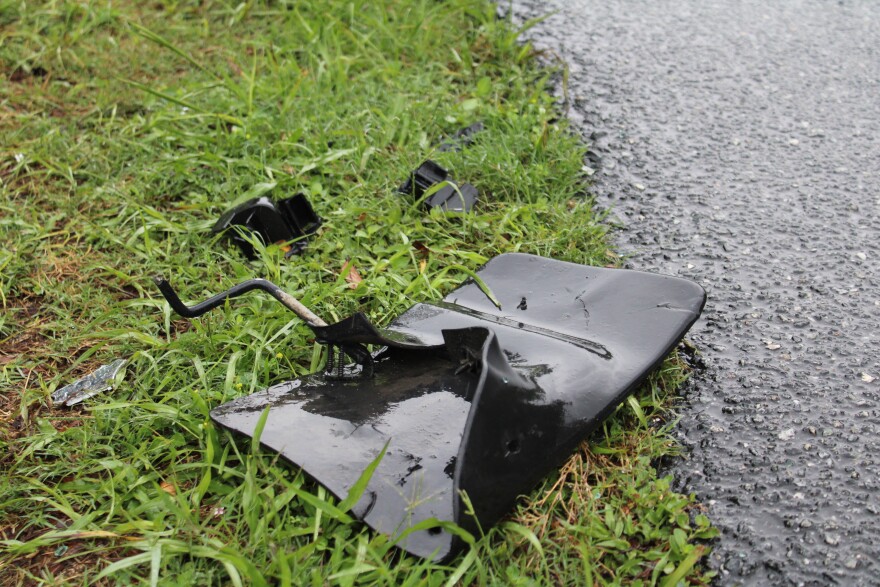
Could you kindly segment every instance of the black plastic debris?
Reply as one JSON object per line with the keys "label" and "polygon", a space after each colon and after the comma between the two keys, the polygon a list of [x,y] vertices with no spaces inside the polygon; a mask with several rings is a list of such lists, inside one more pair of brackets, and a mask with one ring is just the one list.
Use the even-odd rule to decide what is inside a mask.
{"label": "black plastic debris", "polygon": [[428,208],[440,208],[446,211],[457,212],[469,212],[477,201],[478,193],[475,187],[468,183],[457,184],[450,176],[448,171],[432,160],[425,160],[398,189],[399,193],[411,195],[417,200],[422,198],[427,191],[439,184],[446,183],[425,199],[424,205]]}
{"label": "black plastic debris", "polygon": [[477,122],[469,126],[461,129],[457,131],[451,136],[437,147],[438,152],[458,151],[472,143],[475,135],[484,130],[484,126],[482,122]]}
{"label": "black plastic debris", "polygon": [[118,359],[100,367],[93,372],[72,383],[57,390],[51,395],[52,403],[57,406],[63,405],[69,407],[77,404],[89,398],[104,392],[112,390],[115,382],[116,376],[126,363],[125,359]]}
{"label": "black plastic debris", "polygon": [[242,226],[259,236],[265,244],[295,241],[290,243],[290,249],[286,252],[285,257],[301,253],[307,246],[306,237],[313,235],[322,224],[322,220],[315,212],[306,196],[302,194],[297,194],[291,197],[273,202],[269,197],[260,197],[249,200],[224,213],[211,230],[215,233],[226,231],[249,259],[256,258],[252,244],[235,230],[230,228],[234,226]]}
{"label": "black plastic debris", "polygon": [[[418,303],[380,331],[362,313],[330,326],[312,327],[320,341],[337,346],[375,344],[369,371],[352,364],[345,373],[315,373],[230,402],[211,411],[211,419],[230,430],[252,437],[265,407],[270,407],[260,442],[300,467],[338,497],[343,499],[369,465],[381,459],[353,513],[375,530],[387,534],[412,555],[447,561],[463,545],[457,536],[434,522],[452,522],[471,532],[490,527],[513,508],[518,496],[531,490],[544,476],[557,468],[644,379],[675,346],[701,313],[706,295],[700,286],[684,279],[623,270],[590,267],[523,254],[496,256],[478,274],[500,304],[498,308],[472,279],[436,303]],[[465,495],[477,519],[467,514]]]}

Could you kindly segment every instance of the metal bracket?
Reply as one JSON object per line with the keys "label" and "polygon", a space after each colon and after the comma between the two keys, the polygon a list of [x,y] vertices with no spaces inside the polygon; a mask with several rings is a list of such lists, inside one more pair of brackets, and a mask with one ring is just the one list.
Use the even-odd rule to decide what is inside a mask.
{"label": "metal bracket", "polygon": [[[185,305],[165,277],[156,275],[153,279],[163,296],[175,312],[184,318],[196,318],[221,305],[228,299],[234,298],[255,290],[261,290],[268,293],[303,320],[318,336],[320,342],[328,347],[327,374],[345,377],[355,374],[367,377],[373,375],[373,361],[372,354],[363,344],[327,337],[327,329],[329,325],[294,297],[272,282],[262,279],[250,279],[235,285],[229,289],[192,306]],[[358,373],[345,370],[344,361],[346,355],[362,367]]]}

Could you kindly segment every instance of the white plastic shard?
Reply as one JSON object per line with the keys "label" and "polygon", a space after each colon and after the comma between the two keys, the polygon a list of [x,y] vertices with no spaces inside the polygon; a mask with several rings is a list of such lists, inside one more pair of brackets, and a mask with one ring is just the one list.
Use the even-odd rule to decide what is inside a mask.
{"label": "white plastic shard", "polygon": [[117,375],[126,363],[126,359],[118,359],[110,363],[102,366],[90,374],[83,377],[75,382],[55,391],[51,397],[54,404],[70,407],[98,394],[112,390],[116,379]]}

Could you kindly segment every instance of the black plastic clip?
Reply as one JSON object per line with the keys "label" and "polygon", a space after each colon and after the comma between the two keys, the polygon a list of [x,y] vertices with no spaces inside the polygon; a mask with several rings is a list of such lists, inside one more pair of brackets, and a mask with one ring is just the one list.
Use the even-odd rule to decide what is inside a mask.
{"label": "black plastic clip", "polygon": [[[249,200],[224,213],[211,230],[215,233],[222,232],[233,226],[243,226],[259,236],[266,244],[293,241],[284,257],[302,253],[308,245],[305,237],[313,235],[322,224],[322,220],[315,212],[305,194],[297,194],[291,197],[273,202],[269,197],[260,197]],[[235,231],[228,231],[231,237],[249,259],[255,259],[253,245]]]}
{"label": "black plastic clip", "polygon": [[399,193],[411,195],[417,199],[422,198],[429,189],[440,183],[447,182],[425,200],[425,206],[429,208],[438,207],[446,211],[457,212],[470,212],[478,199],[478,192],[473,185],[466,183],[456,183],[449,175],[448,171],[432,160],[426,160],[411,175],[404,184],[397,189]]}

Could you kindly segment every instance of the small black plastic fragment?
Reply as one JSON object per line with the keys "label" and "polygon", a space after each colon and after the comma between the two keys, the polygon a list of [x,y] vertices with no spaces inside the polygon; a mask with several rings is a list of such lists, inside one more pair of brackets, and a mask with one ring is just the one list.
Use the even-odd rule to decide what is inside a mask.
{"label": "small black plastic fragment", "polygon": [[465,147],[469,146],[473,141],[476,134],[484,130],[484,124],[481,122],[477,122],[469,126],[461,129],[457,131],[437,147],[438,152],[458,151]]}
{"label": "small black plastic fragment", "polygon": [[450,176],[448,171],[432,160],[425,160],[398,189],[399,193],[411,195],[416,199],[421,199],[429,189],[438,184],[448,182],[427,198],[424,203],[427,208],[434,208],[438,207],[446,211],[457,212],[470,212],[476,203],[479,194],[473,185],[466,183],[456,183]]}
{"label": "small black plastic fragment", "polygon": [[441,188],[427,199],[425,203],[429,208],[439,207],[446,211],[461,212],[468,212],[473,208],[479,194],[473,185],[466,183],[458,185],[449,184]]}
{"label": "small black plastic fragment", "polygon": [[398,189],[400,193],[414,196],[416,198],[421,198],[426,191],[435,184],[448,180],[449,176],[448,171],[432,160],[427,160],[422,163]]}
{"label": "small black plastic fragment", "polygon": [[[260,197],[249,200],[224,213],[211,230],[215,233],[226,231],[233,226],[243,226],[259,236],[265,244],[294,241],[285,256],[302,253],[307,246],[306,237],[313,235],[322,224],[322,220],[315,212],[305,194],[295,194],[294,196],[273,202],[269,197]],[[255,253],[251,244],[233,229],[227,232],[249,259],[255,258]]]}

